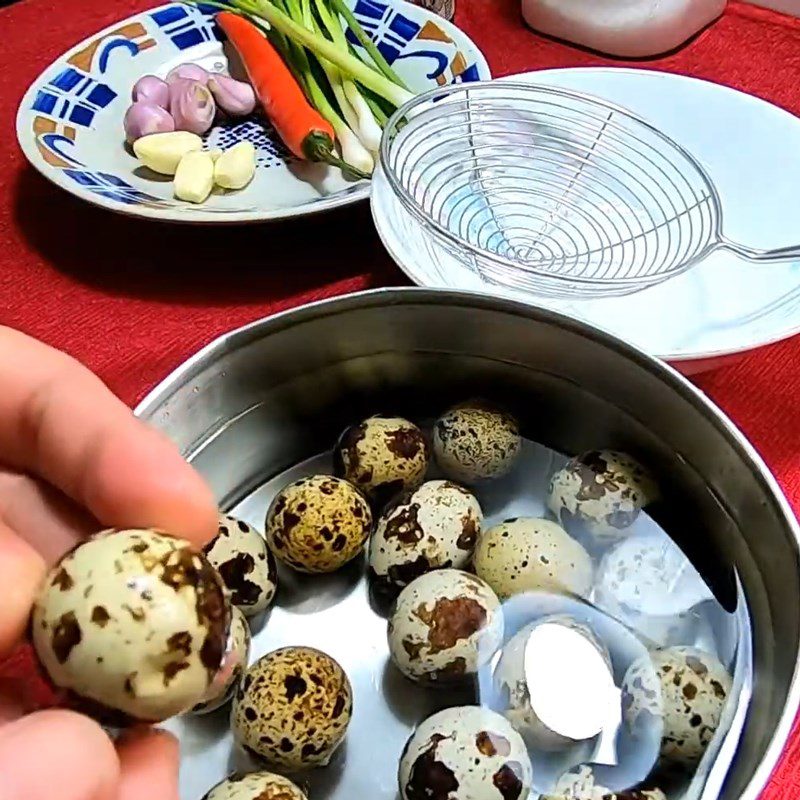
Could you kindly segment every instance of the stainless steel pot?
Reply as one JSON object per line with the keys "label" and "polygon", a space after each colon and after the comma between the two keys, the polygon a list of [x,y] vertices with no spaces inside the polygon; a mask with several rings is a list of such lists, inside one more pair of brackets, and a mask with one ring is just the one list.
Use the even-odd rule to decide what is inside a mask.
{"label": "stainless steel pot", "polygon": [[382,409],[433,417],[448,401],[474,395],[496,397],[516,410],[528,437],[568,453],[610,445],[634,452],[656,469],[665,487],[658,519],[696,563],[724,607],[734,604],[734,566],[742,579],[754,622],[755,691],[739,750],[720,800],[755,800],[767,780],[786,741],[800,700],[797,673],[800,644],[800,566],[798,525],[775,480],[742,434],[703,394],[669,368],[608,335],[557,314],[498,299],[443,291],[390,289],[349,296],[300,308],[253,324],[220,338],[185,363],[142,402],[136,412],[166,432],[209,480],[223,508],[232,506],[275,474],[321,450],[353,416]]}

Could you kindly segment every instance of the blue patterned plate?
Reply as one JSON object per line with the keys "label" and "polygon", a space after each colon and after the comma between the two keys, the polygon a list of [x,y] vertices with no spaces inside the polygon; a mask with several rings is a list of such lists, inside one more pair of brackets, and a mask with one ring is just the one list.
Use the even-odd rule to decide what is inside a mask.
{"label": "blue patterned plate", "polygon": [[[114,211],[161,220],[198,223],[230,223],[253,222],[307,214],[356,202],[369,196],[369,183],[347,181],[338,169],[297,161],[286,151],[273,131],[256,119],[214,127],[207,137],[209,147],[225,147],[247,138],[256,145],[258,170],[253,181],[242,191],[212,196],[200,207],[174,199],[170,179],[157,179],[125,149],[122,121],[134,82],[148,72],[162,76],[183,62],[198,62],[210,71],[227,71],[227,63],[213,18],[204,9],[173,3],[128,18],[77,45],[48,67],[30,87],[22,101],[17,118],[17,137],[28,160],[47,178],[78,197]],[[387,59],[414,90],[421,91],[451,82],[472,81],[491,77],[484,56],[461,30],[429,12],[402,0],[348,0],[358,19],[377,43]]]}

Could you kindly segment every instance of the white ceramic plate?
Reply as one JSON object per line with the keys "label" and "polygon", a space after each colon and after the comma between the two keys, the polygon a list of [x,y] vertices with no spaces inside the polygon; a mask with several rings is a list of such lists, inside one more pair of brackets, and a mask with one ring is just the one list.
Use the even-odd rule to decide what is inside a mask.
{"label": "white ceramic plate", "polygon": [[[569,314],[618,335],[646,351],[671,362],[687,373],[719,365],[723,360],[800,332],[800,262],[757,267],[721,251],[682,275],[650,289],[626,297],[565,300],[502,290],[484,283],[467,265],[451,257],[433,257],[430,243],[415,227],[380,179],[373,194],[373,214],[384,244],[409,277],[420,285],[498,292]],[[705,165],[721,195],[726,235],[751,246],[771,248],[797,244],[800,239],[797,214],[800,179],[800,119],[758,98],[702,80],[651,71],[609,68],[578,68],[543,71],[513,77],[520,80],[583,91],[622,105],[655,124],[669,136],[688,148]]]}
{"label": "white ceramic plate", "polygon": [[[45,177],[80,198],[118,212],[161,220],[199,223],[231,223],[254,222],[307,214],[353,203],[369,196],[369,182],[348,182],[338,169],[301,162],[291,157],[271,129],[257,119],[214,127],[206,139],[211,147],[228,147],[241,140],[251,140],[257,148],[257,176],[244,190],[213,196],[201,207],[173,199],[171,180],[160,178],[142,167],[124,145],[122,121],[134,82],[148,72],[162,76],[180,63],[195,62],[212,71],[227,71],[227,61],[212,17],[216,9],[170,3],[121,21],[75,46],[52,64],[34,81],[22,100],[17,117],[17,135],[25,156]],[[348,0],[362,26],[374,38],[383,54],[413,90],[422,91],[453,82],[472,81],[491,77],[482,53],[459,29],[434,14],[402,0]]]}

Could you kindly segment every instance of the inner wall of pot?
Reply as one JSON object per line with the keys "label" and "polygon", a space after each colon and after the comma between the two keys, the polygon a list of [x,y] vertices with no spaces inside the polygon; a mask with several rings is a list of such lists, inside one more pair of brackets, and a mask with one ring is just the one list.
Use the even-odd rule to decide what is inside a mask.
{"label": "inner wall of pot", "polygon": [[723,428],[656,374],[578,330],[566,330],[546,321],[509,325],[506,315],[459,315],[460,309],[421,309],[400,306],[350,313],[345,321],[337,316],[317,318],[226,349],[216,359],[199,369],[151,414],[154,421],[175,439],[212,486],[223,509],[234,505],[242,496],[286,468],[332,445],[345,424],[378,411],[423,419],[433,418],[452,402],[479,395],[496,400],[518,415],[524,436],[568,455],[604,446],[627,451],[645,463],[659,478],[664,499],[650,512],[691,559],[726,610],[735,604],[734,566],[743,582],[754,625],[754,695],[738,754],[720,800],[740,799],[763,757],[787,698],[798,650],[798,564],[795,544],[759,475],[752,472]]}

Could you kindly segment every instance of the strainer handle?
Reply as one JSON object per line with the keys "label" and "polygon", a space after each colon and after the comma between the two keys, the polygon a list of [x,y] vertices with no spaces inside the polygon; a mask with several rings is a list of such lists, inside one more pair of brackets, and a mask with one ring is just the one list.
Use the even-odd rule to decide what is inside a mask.
{"label": "strainer handle", "polygon": [[786,261],[796,260],[800,261],[800,245],[789,246],[773,249],[764,249],[754,248],[725,239],[722,239],[722,245],[742,257],[753,262],[766,263],[774,263]]}

